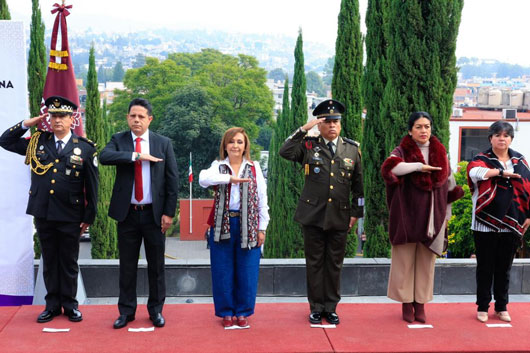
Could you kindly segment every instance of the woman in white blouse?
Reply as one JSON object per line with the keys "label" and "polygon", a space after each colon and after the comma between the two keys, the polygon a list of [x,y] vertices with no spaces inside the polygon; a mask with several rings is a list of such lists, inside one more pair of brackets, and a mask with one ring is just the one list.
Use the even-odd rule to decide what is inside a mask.
{"label": "woman in white blouse", "polygon": [[521,239],[530,225],[530,173],[528,163],[521,154],[509,148],[514,137],[514,129],[510,123],[503,121],[497,121],[490,126],[488,131],[491,148],[486,151],[475,156],[468,166],[468,181],[472,194],[473,207],[471,228],[474,234],[477,263],[476,275],[477,287],[477,319],[482,322],[487,322],[489,304],[492,298],[491,293],[492,283],[495,302],[495,314],[501,320],[510,322],[511,318],[507,310],[510,272],[515,252],[521,243]]}
{"label": "woman in white blouse", "polygon": [[234,127],[226,131],[220,144],[219,159],[214,161],[209,168],[200,172],[199,183],[204,188],[213,187],[215,198],[209,221],[210,228],[209,237],[213,296],[216,316],[223,318],[223,327],[237,326],[241,328],[249,328],[248,317],[254,313],[261,253],[260,246],[265,242],[265,232],[269,221],[266,186],[260,165],[250,159],[250,142],[244,128]]}

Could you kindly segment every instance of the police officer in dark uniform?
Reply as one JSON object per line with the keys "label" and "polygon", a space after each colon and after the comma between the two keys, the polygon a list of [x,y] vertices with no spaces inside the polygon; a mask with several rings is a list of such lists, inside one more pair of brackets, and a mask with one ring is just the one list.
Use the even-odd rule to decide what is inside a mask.
{"label": "police officer in dark uniform", "polygon": [[[347,235],[356,222],[363,214],[363,191],[360,150],[358,142],[339,136],[341,129],[341,115],[345,109],[341,102],[331,99],[321,102],[312,112],[316,118],[295,131],[284,143],[279,152],[282,157],[302,164],[305,176],[305,184],[296,209],[295,220],[303,226],[304,243],[306,262],[307,288],[310,310],[309,321],[314,324],[320,324],[323,316],[330,324],[338,324],[340,321],[335,309],[340,299],[340,277],[346,247]],[[317,137],[307,136],[307,132],[317,125],[321,135]]]}
{"label": "police officer in dark uniform", "polygon": [[76,297],[77,290],[79,242],[80,236],[95,219],[97,202],[98,170],[97,154],[94,143],[73,133],[71,129],[74,120],[72,116],[77,106],[63,97],[54,96],[46,99],[52,132],[36,131],[29,140],[22,137],[30,127],[39,124],[47,115],[31,118],[19,123],[5,131],[0,138],[0,146],[10,151],[26,156],[26,162],[31,168],[31,184],[27,209],[27,214],[33,215],[42,250],[44,282],[47,290],[45,310],[36,318],[39,323],[48,322],[61,313],[63,308],[70,321],[77,322],[82,320],[82,315],[78,308]]}

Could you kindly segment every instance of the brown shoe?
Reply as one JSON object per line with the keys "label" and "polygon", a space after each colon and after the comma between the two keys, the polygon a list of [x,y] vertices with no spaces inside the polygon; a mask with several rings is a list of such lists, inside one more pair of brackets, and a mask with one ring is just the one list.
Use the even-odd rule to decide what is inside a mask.
{"label": "brown shoe", "polygon": [[411,323],[414,321],[414,308],[412,303],[402,303],[402,316],[404,321]]}
{"label": "brown shoe", "polygon": [[424,304],[423,304],[415,302],[413,304],[414,308],[414,312],[415,320],[419,322],[424,323],[426,322],[426,316],[424,306]]}

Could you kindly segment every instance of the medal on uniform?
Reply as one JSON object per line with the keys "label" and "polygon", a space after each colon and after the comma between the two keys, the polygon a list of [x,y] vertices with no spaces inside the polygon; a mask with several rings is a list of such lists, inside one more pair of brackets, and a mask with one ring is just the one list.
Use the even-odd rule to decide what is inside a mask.
{"label": "medal on uniform", "polygon": [[71,169],[66,169],[65,173],[68,177],[71,173]]}
{"label": "medal on uniform", "polygon": [[353,167],[353,163],[354,164],[352,159],[346,158],[343,159],[343,160],[346,167]]}
{"label": "medal on uniform", "polygon": [[305,175],[309,175],[309,164],[305,164],[304,169],[305,167]]}
{"label": "medal on uniform", "polygon": [[76,147],[73,149],[73,153],[76,155],[81,155],[81,151],[82,152],[80,148]]}
{"label": "medal on uniform", "polygon": [[79,177],[80,172],[78,171],[76,171],[75,174],[76,177]]}
{"label": "medal on uniform", "polygon": [[39,150],[42,150],[40,151],[44,150],[44,146],[42,145],[40,145],[39,148]]}
{"label": "medal on uniform", "polygon": [[314,149],[315,152],[318,152],[322,149],[318,146],[316,146]]}
{"label": "medal on uniform", "polygon": [[318,173],[317,174],[320,172],[320,168],[319,167],[315,167],[314,169],[314,173]]}
{"label": "medal on uniform", "polygon": [[314,152],[314,157],[319,157],[319,153],[317,151],[315,154]]}

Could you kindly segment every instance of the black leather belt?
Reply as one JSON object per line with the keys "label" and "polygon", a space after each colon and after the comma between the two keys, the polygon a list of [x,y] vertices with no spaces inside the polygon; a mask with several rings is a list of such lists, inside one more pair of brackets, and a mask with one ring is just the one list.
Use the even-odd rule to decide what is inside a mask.
{"label": "black leather belt", "polygon": [[235,212],[233,211],[229,211],[229,217],[238,217],[240,216],[240,212],[239,211]]}
{"label": "black leather belt", "polygon": [[136,211],[141,211],[148,210],[152,209],[152,204],[131,204],[131,208],[129,209]]}

